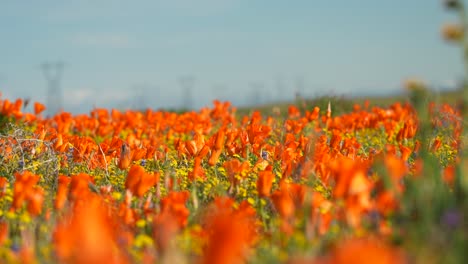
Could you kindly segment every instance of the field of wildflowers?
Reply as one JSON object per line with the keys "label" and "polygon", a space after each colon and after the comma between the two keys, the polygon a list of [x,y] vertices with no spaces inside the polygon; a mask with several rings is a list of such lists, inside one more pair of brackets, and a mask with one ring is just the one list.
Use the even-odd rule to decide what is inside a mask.
{"label": "field of wildflowers", "polygon": [[[419,81],[410,80],[405,83],[408,99],[385,107],[370,106],[368,102],[354,105],[352,111],[335,115],[333,101],[327,107],[290,105],[285,113],[277,110],[267,114],[256,111],[240,115],[229,102],[214,101],[213,107],[182,113],[161,110],[125,111],[96,108],[86,115],[75,115],[65,112],[47,118],[42,115],[46,107],[38,102],[33,103],[33,113],[25,112],[27,101],[0,98],[0,262],[5,263],[461,263],[468,258],[468,175],[468,163],[466,145],[467,85],[458,105],[437,103],[431,90]],[[444,28],[443,33],[448,40],[464,40],[463,32],[451,26]],[[457,1],[445,1],[450,9],[461,9]]]}
{"label": "field of wildflowers", "polygon": [[430,92],[418,82],[407,82],[411,100],[384,108],[355,105],[352,112],[334,117],[331,104],[326,110],[315,107],[302,112],[292,104],[286,113],[266,116],[255,110],[249,115],[239,116],[229,102],[214,101],[214,107],[180,114],[162,111],[126,111],[95,109],[88,115],[73,116],[65,112],[45,119],[41,113],[46,106],[34,102],[34,113],[23,113],[24,101],[1,99],[0,173],[0,258],[8,263],[246,263],[373,263],[456,262],[465,258],[467,245],[466,196],[468,189],[467,162],[462,156],[463,125],[460,111],[447,104],[425,104]]}

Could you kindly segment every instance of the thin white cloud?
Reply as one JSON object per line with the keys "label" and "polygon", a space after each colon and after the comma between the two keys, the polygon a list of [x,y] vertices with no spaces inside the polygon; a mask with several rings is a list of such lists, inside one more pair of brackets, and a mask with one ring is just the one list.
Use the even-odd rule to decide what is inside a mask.
{"label": "thin white cloud", "polygon": [[237,0],[147,0],[133,1],[103,0],[99,1],[87,0],[79,1],[65,1],[48,6],[42,14],[37,15],[48,21],[61,23],[66,22],[80,22],[94,20],[97,22],[105,20],[111,20],[118,21],[141,17],[163,15],[169,14],[173,16],[203,16],[218,15],[235,7],[240,2]]}
{"label": "thin white cloud", "polygon": [[91,89],[85,89],[82,88],[78,89],[74,89],[70,90],[68,89],[63,92],[64,101],[66,107],[70,106],[71,107],[76,107],[82,105],[87,102],[94,100],[94,91]]}
{"label": "thin white cloud", "polygon": [[126,48],[130,47],[135,44],[135,41],[131,39],[128,35],[124,34],[106,33],[80,33],[75,35],[70,38],[70,43],[81,46],[99,47],[108,48]]}
{"label": "thin white cloud", "polygon": [[110,91],[102,90],[91,88],[81,88],[77,89],[68,89],[63,92],[64,104],[63,104],[65,109],[74,109],[78,108],[85,109],[89,109],[95,106],[98,107],[102,106],[106,106],[113,103],[123,102],[129,97],[128,93],[124,91]]}
{"label": "thin white cloud", "polygon": [[436,82],[435,82],[432,84],[436,90],[454,90],[460,87],[461,85],[461,80],[453,79],[445,79],[447,80],[443,80]]}
{"label": "thin white cloud", "polygon": [[232,0],[164,0],[160,2],[160,6],[164,9],[171,11],[176,11],[185,15],[190,15],[203,16],[217,14],[221,13],[234,7],[236,1]]}

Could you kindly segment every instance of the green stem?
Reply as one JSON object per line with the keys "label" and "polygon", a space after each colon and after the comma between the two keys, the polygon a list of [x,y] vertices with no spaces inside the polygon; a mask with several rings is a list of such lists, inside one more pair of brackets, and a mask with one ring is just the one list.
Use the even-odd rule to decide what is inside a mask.
{"label": "green stem", "polygon": [[463,1],[460,1],[459,14],[461,22],[463,27],[463,31],[462,46],[464,58],[465,74],[465,78],[462,89],[462,103],[461,107],[462,127],[462,143],[460,149],[459,148],[460,153],[459,153],[461,160],[457,165],[456,172],[457,196],[462,197],[461,199],[464,200],[466,194],[468,194],[468,188],[462,179],[463,175],[467,171],[463,171],[463,164],[467,161],[468,157],[467,156],[468,152],[465,143],[468,136],[468,127],[467,123],[468,117],[468,19]]}
{"label": "green stem", "polygon": [[[461,45],[462,45],[465,73],[465,79],[463,84],[462,97],[462,114],[463,120],[467,120],[468,116],[468,78],[468,37],[467,39],[468,31],[468,20],[463,2],[460,0],[459,14],[463,29],[463,36]],[[463,130],[466,134],[467,129],[466,122],[463,122]]]}

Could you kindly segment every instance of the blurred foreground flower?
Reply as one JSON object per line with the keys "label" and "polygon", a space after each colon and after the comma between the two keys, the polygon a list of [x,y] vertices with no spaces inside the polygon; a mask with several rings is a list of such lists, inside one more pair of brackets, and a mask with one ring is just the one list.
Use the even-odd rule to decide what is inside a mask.
{"label": "blurred foreground flower", "polygon": [[60,262],[71,263],[127,263],[127,260],[116,242],[119,234],[121,234],[116,221],[116,216],[98,195],[89,195],[86,204],[77,205],[62,218],[59,218],[53,236],[53,240],[55,247],[57,257]]}
{"label": "blurred foreground flower", "polygon": [[362,238],[356,238],[354,239],[346,240],[338,244],[327,257],[317,263],[338,264],[344,263],[349,264],[357,263],[362,264],[370,263],[368,264],[397,264],[408,263],[401,251],[379,240],[371,238],[370,239]]}
{"label": "blurred foreground flower", "polygon": [[42,206],[44,199],[44,192],[42,188],[36,185],[40,179],[40,176],[32,173],[28,171],[21,172],[23,173],[16,172],[15,175],[16,180],[14,186],[14,192],[12,205],[10,210],[18,210],[23,206],[23,202],[27,204],[27,209],[30,214],[35,216],[40,214],[42,210]]}
{"label": "blurred foreground flower", "polygon": [[217,197],[213,203],[205,221],[205,227],[208,232],[208,243],[201,263],[243,263],[247,257],[249,250],[256,238],[255,210],[246,202],[241,203],[237,209],[234,209],[234,200],[224,197]]}

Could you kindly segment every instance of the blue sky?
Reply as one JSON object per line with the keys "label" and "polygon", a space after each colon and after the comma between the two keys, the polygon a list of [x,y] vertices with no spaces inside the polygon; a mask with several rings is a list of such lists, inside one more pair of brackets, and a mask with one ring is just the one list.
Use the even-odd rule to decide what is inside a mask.
{"label": "blue sky", "polygon": [[438,87],[451,85],[462,76],[463,68],[459,49],[440,38],[440,27],[445,22],[456,21],[456,17],[445,10],[439,0],[350,0],[346,1],[284,0],[163,0],[142,1],[97,0],[55,1],[50,0],[22,1],[5,0],[0,2],[0,90],[5,98],[27,97],[46,103],[47,85],[40,66],[44,62],[64,61],[65,66],[61,82],[64,110],[76,113],[86,113],[94,106],[126,108],[135,106],[156,108],[167,107],[180,107],[187,99],[179,80],[185,76],[193,76],[192,100],[194,109],[210,104],[214,98],[227,99],[238,105],[282,99],[292,99],[299,88],[306,97],[321,94],[355,95],[394,92],[401,90],[402,79],[413,76],[419,77]]}

